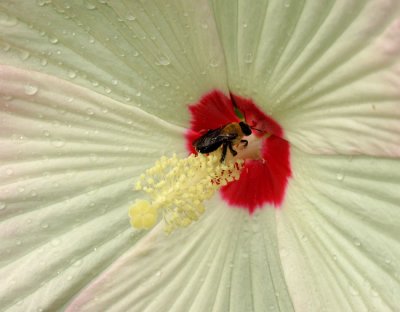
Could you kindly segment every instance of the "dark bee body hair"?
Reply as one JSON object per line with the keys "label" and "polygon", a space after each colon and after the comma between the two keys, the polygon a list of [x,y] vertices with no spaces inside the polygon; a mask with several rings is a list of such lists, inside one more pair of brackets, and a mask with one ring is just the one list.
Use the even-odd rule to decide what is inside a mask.
{"label": "dark bee body hair", "polygon": [[218,148],[222,146],[221,162],[224,162],[228,148],[233,156],[237,155],[237,152],[233,149],[233,145],[240,143],[244,143],[246,147],[249,141],[241,139],[245,136],[251,135],[252,131],[249,125],[244,122],[233,122],[225,125],[219,128],[209,130],[203,135],[192,143],[197,152],[204,154],[210,153],[217,150]]}

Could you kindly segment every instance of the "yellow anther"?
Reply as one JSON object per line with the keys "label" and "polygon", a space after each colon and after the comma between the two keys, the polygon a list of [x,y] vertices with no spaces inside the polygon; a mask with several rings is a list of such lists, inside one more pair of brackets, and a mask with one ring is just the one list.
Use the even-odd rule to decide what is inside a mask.
{"label": "yellow anther", "polygon": [[147,170],[146,173],[141,175],[139,180],[136,184],[136,188],[145,191],[148,195],[151,201],[141,200],[137,200],[129,212],[132,226],[139,229],[143,228],[147,229],[155,225],[158,220],[159,211],[161,212],[162,218],[165,222],[165,231],[169,233],[180,227],[187,227],[194,221],[198,220],[205,210],[203,202],[208,199],[222,186],[238,178],[243,164],[241,160],[236,162],[221,164],[219,155],[213,155],[206,156],[201,154],[197,155],[191,155],[184,159],[180,159],[175,155],[169,158],[163,156],[156,162],[155,166]]}
{"label": "yellow anther", "polygon": [[158,214],[156,209],[152,206],[151,206],[149,202],[145,200],[137,200],[135,204],[130,208],[129,213],[130,218],[132,226],[139,229],[148,229],[154,226],[157,220],[157,216]]}

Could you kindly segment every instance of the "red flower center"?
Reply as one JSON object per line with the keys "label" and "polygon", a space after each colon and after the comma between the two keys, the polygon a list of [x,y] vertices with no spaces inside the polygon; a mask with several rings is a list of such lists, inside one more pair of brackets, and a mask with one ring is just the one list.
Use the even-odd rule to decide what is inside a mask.
{"label": "red flower center", "polygon": [[199,102],[189,107],[191,114],[191,128],[186,132],[187,147],[190,153],[195,153],[192,143],[209,130],[217,129],[233,122],[241,121],[235,110],[245,117],[244,121],[254,129],[252,135],[261,141],[257,155],[246,160],[239,180],[232,182],[221,188],[222,198],[229,204],[233,206],[248,209],[250,214],[254,212],[256,208],[262,208],[266,203],[279,208],[283,201],[288,180],[291,176],[289,143],[283,137],[283,130],[279,124],[269,116],[264,113],[250,100],[231,94],[229,98],[219,91],[213,91],[201,98]]}

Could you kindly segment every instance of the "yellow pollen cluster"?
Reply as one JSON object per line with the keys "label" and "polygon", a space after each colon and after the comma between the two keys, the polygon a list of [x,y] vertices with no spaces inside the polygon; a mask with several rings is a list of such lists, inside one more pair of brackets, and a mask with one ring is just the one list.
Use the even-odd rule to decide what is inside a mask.
{"label": "yellow pollen cluster", "polygon": [[186,227],[199,218],[204,213],[205,209],[203,202],[208,199],[221,187],[232,181],[239,179],[240,174],[243,164],[243,160],[229,163],[220,163],[220,155],[217,153],[207,156],[201,154],[195,155],[193,154],[186,158],[182,159],[174,155],[170,158],[164,157],[157,161],[155,165],[142,174],[136,185],[136,190],[143,190],[149,195],[150,199],[149,201],[141,199],[136,201],[129,211],[130,221],[132,226],[139,229],[147,229],[153,227],[159,219],[161,214],[165,222],[165,231],[169,233],[180,227]]}

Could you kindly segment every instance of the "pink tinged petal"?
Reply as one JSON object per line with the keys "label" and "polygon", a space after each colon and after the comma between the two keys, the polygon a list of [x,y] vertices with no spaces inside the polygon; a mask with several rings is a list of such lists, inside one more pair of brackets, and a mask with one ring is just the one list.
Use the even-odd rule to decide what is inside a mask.
{"label": "pink tinged petal", "polygon": [[375,158],[363,156],[318,156],[306,154],[297,149],[293,149],[293,166],[294,178],[290,181],[285,202],[277,218],[278,239],[283,268],[294,305],[300,311],[320,311],[324,309],[331,311],[362,311],[366,310],[387,311],[395,311],[398,307],[398,296],[400,292],[400,243],[400,212],[399,208],[400,196],[400,161],[388,158]]}
{"label": "pink tinged petal", "polygon": [[242,1],[214,1],[213,8],[223,46],[225,51],[230,91],[251,98],[267,113],[281,124],[289,141],[294,145],[309,153],[339,154],[363,154],[394,157],[399,155],[400,115],[399,71],[400,47],[399,34],[400,4],[397,0],[361,1],[257,1],[257,5],[250,8]]}
{"label": "pink tinged petal", "polygon": [[293,310],[282,275],[276,242],[275,215],[274,210],[265,210],[254,214],[251,218],[241,210],[228,209],[215,197],[209,204],[214,209],[208,209],[205,216],[195,225],[166,237],[161,233],[162,227],[156,228],[145,239],[128,251],[81,293],[68,307],[67,311],[95,311],[107,307],[120,311],[239,311],[253,310],[258,311],[274,310],[289,311]]}
{"label": "pink tinged petal", "polygon": [[[145,233],[132,231],[127,216],[127,209],[136,196],[132,191],[135,177],[164,153],[173,150],[184,153],[182,142],[183,129],[171,125],[138,109],[52,76],[2,65],[0,69],[1,100],[0,115],[0,225],[0,281],[0,305],[5,308],[27,311],[33,309],[58,310],[121,254],[137,242]],[[153,135],[157,128],[157,138]]]}

